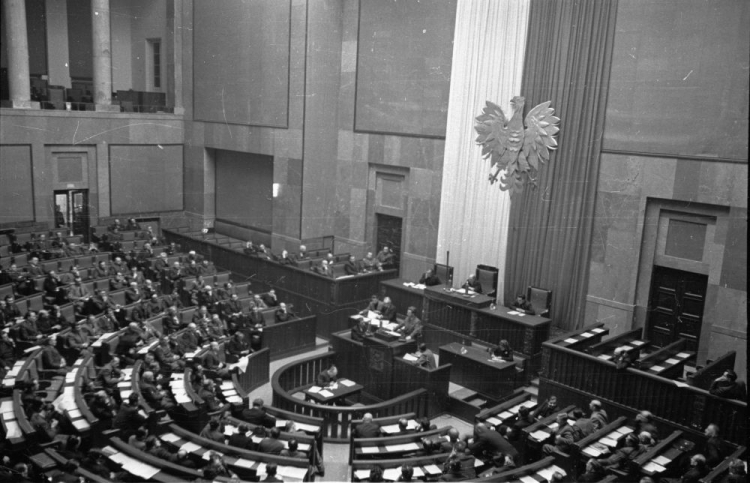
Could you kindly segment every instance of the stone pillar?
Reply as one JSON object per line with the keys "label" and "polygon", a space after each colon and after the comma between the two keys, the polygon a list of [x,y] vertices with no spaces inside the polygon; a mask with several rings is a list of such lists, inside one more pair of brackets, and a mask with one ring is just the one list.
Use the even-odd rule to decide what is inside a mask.
{"label": "stone pillar", "polygon": [[4,10],[5,28],[7,42],[9,93],[13,108],[24,108],[39,107],[38,103],[32,106],[30,95],[29,55],[26,19],[25,0],[3,0],[2,5]]}
{"label": "stone pillar", "polygon": [[112,62],[110,30],[110,0],[91,0],[92,16],[93,58],[93,83],[95,111],[110,111],[119,112],[119,106],[112,106],[112,75],[111,66]]}

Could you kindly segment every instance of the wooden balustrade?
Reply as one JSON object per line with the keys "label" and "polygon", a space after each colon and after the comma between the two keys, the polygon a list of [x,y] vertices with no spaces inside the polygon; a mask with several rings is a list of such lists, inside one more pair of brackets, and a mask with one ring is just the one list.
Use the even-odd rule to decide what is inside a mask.
{"label": "wooden balustrade", "polygon": [[656,415],[676,425],[681,429],[703,430],[709,423],[717,423],[722,429],[727,440],[740,444],[745,443],[747,436],[747,402],[717,397],[700,388],[684,385],[673,380],[654,375],[632,368],[618,371],[613,363],[593,356],[545,342],[545,371],[543,379],[634,410],[646,408]]}
{"label": "wooden balustrade", "polygon": [[332,363],[336,363],[336,351],[322,354],[302,359],[288,364],[276,371],[272,378],[273,406],[280,409],[310,416],[323,418],[324,423],[322,429],[323,435],[326,441],[341,443],[348,442],[352,428],[351,420],[360,419],[364,413],[370,413],[375,417],[382,417],[405,413],[415,413],[419,418],[427,414],[427,390],[418,389],[398,397],[377,404],[353,407],[319,405],[299,399],[294,394],[315,383],[318,374]]}
{"label": "wooden balustrade", "polygon": [[388,270],[338,279],[332,279],[310,271],[286,265],[282,265],[274,261],[247,255],[229,245],[206,239],[193,238],[185,234],[164,229],[164,235],[167,241],[179,243],[185,251],[194,250],[205,255],[218,267],[231,268],[233,272],[243,275],[267,288],[275,288],[280,299],[293,304],[298,312],[304,316],[314,314],[318,315],[316,329],[318,336],[328,338],[332,332],[346,329],[348,316],[354,313],[354,308],[366,305],[372,294],[377,293],[380,281],[397,277],[397,270]]}

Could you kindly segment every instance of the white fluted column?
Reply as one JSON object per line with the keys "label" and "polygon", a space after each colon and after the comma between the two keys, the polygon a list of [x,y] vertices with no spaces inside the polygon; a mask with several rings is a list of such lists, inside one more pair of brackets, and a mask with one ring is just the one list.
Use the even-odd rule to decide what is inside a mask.
{"label": "white fluted column", "polygon": [[15,108],[31,108],[29,64],[29,54],[26,19],[25,0],[4,0],[2,5],[4,12],[8,59],[8,76],[10,100]]}

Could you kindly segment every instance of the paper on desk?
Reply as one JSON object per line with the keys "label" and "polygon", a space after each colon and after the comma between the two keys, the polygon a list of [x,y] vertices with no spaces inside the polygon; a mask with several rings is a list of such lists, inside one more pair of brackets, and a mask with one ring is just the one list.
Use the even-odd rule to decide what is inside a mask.
{"label": "paper on desk", "polygon": [[419,446],[415,443],[405,443],[401,444],[387,445],[385,447],[388,452],[412,451],[419,450]]}
{"label": "paper on desk", "polygon": [[582,450],[582,453],[586,454],[587,456],[594,457],[594,458],[599,457],[602,453],[602,451],[597,448],[593,446],[588,446]]}
{"label": "paper on desk", "polygon": [[523,475],[525,476],[522,476],[518,479],[523,483],[539,483],[539,481],[532,477],[527,475]]}
{"label": "paper on desk", "polygon": [[660,473],[665,471],[664,467],[652,461],[647,462],[642,468],[643,471],[647,473],[655,474],[656,473]]}
{"label": "paper on desk", "polygon": [[265,475],[266,473],[266,463],[260,462],[257,467],[256,469],[256,473],[258,476]]}
{"label": "paper on desk", "polygon": [[331,392],[327,390],[324,389],[319,391],[319,394],[324,397],[329,398],[334,396],[335,395]]}
{"label": "paper on desk", "polygon": [[354,386],[356,383],[353,381],[346,379],[340,379],[338,382],[344,386],[349,387]]}
{"label": "paper on desk", "polygon": [[522,313],[519,312],[519,313],[516,314],[520,317],[523,317],[527,315],[528,314]]}
{"label": "paper on desk", "polygon": [[183,450],[189,453],[195,452],[196,451],[202,448],[201,446],[192,442],[185,442],[180,448],[180,450]]}
{"label": "paper on desk", "polygon": [[226,398],[227,402],[231,403],[238,404],[242,403],[242,398],[236,395],[231,396],[227,397]]}
{"label": "paper on desk", "polygon": [[164,441],[169,442],[173,442],[177,441],[181,438],[180,437],[173,433],[166,433],[161,435],[161,439]]}
{"label": "paper on desk", "polygon": [[499,419],[495,417],[490,417],[486,419],[487,424],[488,423],[494,425],[502,424],[502,421]]}
{"label": "paper on desk", "polygon": [[220,386],[222,390],[233,389],[234,387],[234,385],[232,381],[224,381]]}
{"label": "paper on desk", "polygon": [[234,465],[237,466],[250,469],[255,465],[255,462],[246,459],[240,458],[235,461]]}
{"label": "paper on desk", "polygon": [[7,399],[9,400],[5,400],[0,403],[0,413],[13,412],[13,403],[12,399]]}
{"label": "paper on desk", "polygon": [[604,360],[609,360],[613,357],[610,355],[606,354],[602,354],[597,357]]}
{"label": "paper on desk", "polygon": [[677,354],[676,353],[676,357],[682,358],[686,358],[690,357],[691,354],[689,353],[682,352]]}
{"label": "paper on desk", "polygon": [[234,389],[229,390],[223,391],[223,395],[228,398],[229,397],[236,396],[238,395],[236,390]]}
{"label": "paper on desk", "polygon": [[635,430],[631,427],[627,426],[623,426],[619,428],[618,427],[617,432],[622,435],[626,435],[631,433]]}
{"label": "paper on desk", "polygon": [[73,410],[68,410],[68,415],[70,419],[76,419],[81,417],[81,413],[80,410],[76,409],[71,409]]}
{"label": "paper on desk", "polygon": [[109,454],[109,458],[110,460],[119,464],[122,464],[128,461],[129,458],[124,453],[116,452],[117,453],[113,453]]}
{"label": "paper on desk", "polygon": [[314,394],[319,393],[322,389],[321,387],[317,386],[311,386],[308,390],[308,392]]}
{"label": "paper on desk", "polygon": [[385,480],[398,481],[401,475],[401,469],[399,468],[387,468],[389,469],[385,469],[383,473],[383,477]]}
{"label": "paper on desk", "polygon": [[655,365],[650,368],[651,371],[658,372],[663,371],[665,368],[662,366]]}
{"label": "paper on desk", "polygon": [[132,390],[121,390],[120,393],[121,397],[123,400],[128,398],[133,392]]}
{"label": "paper on desk", "polygon": [[561,474],[565,475],[566,473],[562,470],[555,466],[551,466],[551,467],[544,468],[538,471],[537,470],[537,474],[543,478],[548,481],[551,481],[552,479],[553,474],[558,471],[562,473]]}
{"label": "paper on desk", "polygon": [[17,376],[17,375],[20,370],[20,368],[23,366],[15,365],[11,368],[11,369],[6,375],[6,377],[13,377]]}
{"label": "paper on desk", "polygon": [[423,466],[424,471],[431,475],[440,474],[443,472],[441,470],[437,465],[431,464]]}
{"label": "paper on desk", "polygon": [[369,310],[368,311],[366,318],[373,320],[378,319],[379,319],[380,316],[376,312]]}
{"label": "paper on desk", "polygon": [[23,434],[20,427],[16,421],[5,421],[6,431],[6,438],[10,439],[13,438],[20,438]]}
{"label": "paper on desk", "polygon": [[599,440],[599,442],[609,447],[613,448],[617,447],[618,443],[617,441],[613,439],[608,437],[604,437]]}
{"label": "paper on desk", "polygon": [[295,422],[297,429],[307,432],[318,432],[320,428],[317,426],[309,424],[299,422]]}
{"label": "paper on desk", "polygon": [[573,338],[568,338],[563,341],[570,344],[578,342],[578,340]]}
{"label": "paper on desk", "polygon": [[413,476],[419,478],[424,476],[425,474],[423,470],[421,468],[417,467],[413,467]]}
{"label": "paper on desk", "polygon": [[674,384],[678,387],[689,387],[689,384],[687,384],[683,382],[677,381],[675,379]]}
{"label": "paper on desk", "polygon": [[372,454],[379,453],[380,451],[378,447],[376,446],[364,446],[360,448],[362,453],[365,454]]}
{"label": "paper on desk", "polygon": [[590,332],[585,332],[581,334],[580,333],[581,337],[586,338],[592,337],[594,334]]}
{"label": "paper on desk", "polygon": [[176,402],[180,404],[184,404],[192,402],[192,400],[185,394],[181,394],[175,393],[174,396]]}
{"label": "paper on desk", "polygon": [[28,348],[23,351],[25,353],[29,353],[34,351],[40,348],[39,347],[35,345]]}
{"label": "paper on desk", "polygon": [[7,378],[3,379],[3,386],[9,387],[15,385],[15,378]]}
{"label": "paper on desk", "polygon": [[666,360],[665,363],[672,364],[676,364],[680,362],[678,359],[672,358],[670,358]]}
{"label": "paper on desk", "polygon": [[549,438],[550,434],[546,432],[541,430],[538,430],[531,433],[530,434],[531,437],[540,442],[545,440]]}
{"label": "paper on desk", "polygon": [[507,419],[513,417],[513,413],[512,413],[509,411],[503,411],[497,416],[503,419]]}
{"label": "paper on desk", "polygon": [[626,351],[632,350],[633,348],[632,346],[628,345],[624,345],[619,348]]}
{"label": "paper on desk", "polygon": [[65,382],[67,383],[71,383],[75,381],[76,373],[74,372],[70,372],[66,374],[65,378]]}
{"label": "paper on desk", "polygon": [[411,362],[414,362],[418,360],[418,358],[412,354],[408,353],[403,356],[404,360]]}
{"label": "paper on desk", "polygon": [[125,469],[130,473],[136,476],[138,476],[146,480],[150,479],[161,470],[160,468],[143,463],[139,462],[138,464],[128,465]]}
{"label": "paper on desk", "polygon": [[307,473],[307,468],[303,468],[290,466],[279,466],[277,469],[277,473],[282,476],[295,479],[302,480]]}
{"label": "paper on desk", "polygon": [[362,480],[369,479],[370,474],[370,470],[366,469],[362,470],[355,470],[354,473],[355,476],[358,480]]}
{"label": "paper on desk", "polygon": [[508,311],[507,314],[510,315],[517,315],[520,313],[517,311],[511,310],[513,311]]}
{"label": "paper on desk", "polygon": [[630,344],[637,347],[645,344],[645,342],[638,340],[635,340],[630,342]]}
{"label": "paper on desk", "polygon": [[663,455],[661,455],[657,457],[652,459],[653,462],[662,466],[665,466],[671,462],[672,460],[668,458]]}
{"label": "paper on desk", "polygon": [[237,363],[229,364],[227,366],[228,370],[231,370],[235,368],[235,367],[239,367],[239,371],[244,374],[246,372],[248,364],[249,361],[248,356],[243,356],[245,357],[240,358]]}
{"label": "paper on desk", "polygon": [[82,418],[83,419],[79,419],[72,421],[73,426],[80,431],[85,430],[90,428],[90,425],[87,420]]}

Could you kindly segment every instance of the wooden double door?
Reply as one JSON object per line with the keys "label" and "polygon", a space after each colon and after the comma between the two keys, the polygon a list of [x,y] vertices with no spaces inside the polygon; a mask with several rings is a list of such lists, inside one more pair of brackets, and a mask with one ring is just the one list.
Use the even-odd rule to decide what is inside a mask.
{"label": "wooden double door", "polygon": [[647,337],[655,347],[663,347],[680,338],[687,340],[687,350],[697,351],[699,343],[703,317],[708,276],[704,275],[655,265],[652,277],[652,284],[649,302],[649,315],[647,325]]}

